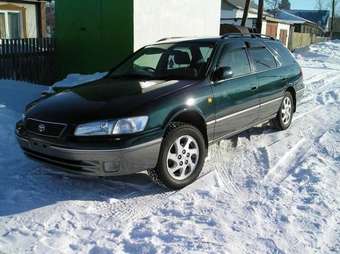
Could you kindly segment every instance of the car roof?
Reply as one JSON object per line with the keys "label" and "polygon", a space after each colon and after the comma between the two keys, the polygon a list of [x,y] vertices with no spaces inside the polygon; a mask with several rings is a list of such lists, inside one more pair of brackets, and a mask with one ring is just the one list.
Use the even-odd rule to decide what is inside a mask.
{"label": "car roof", "polygon": [[229,39],[245,38],[249,39],[260,40],[268,40],[275,41],[279,42],[280,41],[272,37],[266,35],[249,33],[250,34],[234,33],[229,33],[224,35],[216,37],[174,37],[164,38],[156,42],[155,45],[159,44],[172,43],[191,42],[210,43],[214,43],[223,42]]}

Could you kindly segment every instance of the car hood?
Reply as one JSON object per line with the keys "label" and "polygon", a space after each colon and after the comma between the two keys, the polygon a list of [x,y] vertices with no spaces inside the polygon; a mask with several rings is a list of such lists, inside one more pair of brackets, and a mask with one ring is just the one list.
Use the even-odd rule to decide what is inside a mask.
{"label": "car hood", "polygon": [[77,86],[68,90],[40,99],[29,108],[26,114],[28,118],[32,118],[47,121],[63,123],[74,123],[76,124],[105,119],[114,119],[129,116],[136,114],[143,113],[143,108],[161,97],[163,97],[192,85],[196,81],[180,81],[174,80],[170,81],[158,80],[145,81],[122,79],[113,79],[107,78]]}

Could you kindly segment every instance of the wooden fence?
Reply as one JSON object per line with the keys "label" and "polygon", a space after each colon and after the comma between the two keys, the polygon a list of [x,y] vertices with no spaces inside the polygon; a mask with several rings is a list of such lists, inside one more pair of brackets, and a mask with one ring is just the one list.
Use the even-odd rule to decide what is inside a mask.
{"label": "wooden fence", "polygon": [[57,70],[55,54],[55,40],[50,38],[29,38],[27,39],[0,39],[0,79],[9,79],[33,82],[33,83],[49,85],[53,83],[57,80]]}
{"label": "wooden fence", "polygon": [[289,44],[289,49],[294,50],[300,48],[306,47],[312,44],[322,42],[327,41],[328,38],[326,37],[320,37],[312,34],[306,33],[299,33],[293,32],[295,33],[292,33]]}

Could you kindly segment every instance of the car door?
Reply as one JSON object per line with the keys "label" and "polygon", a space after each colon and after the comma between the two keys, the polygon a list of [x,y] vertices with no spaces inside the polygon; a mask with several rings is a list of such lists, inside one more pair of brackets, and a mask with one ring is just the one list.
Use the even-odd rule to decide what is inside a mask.
{"label": "car door", "polygon": [[269,50],[262,44],[256,43],[256,45],[250,45],[248,51],[253,65],[256,72],[256,76],[258,84],[257,96],[259,96],[260,104],[259,116],[259,120],[262,121],[268,120],[276,116],[282,101],[283,91],[286,84],[284,75],[281,72],[280,66],[278,62]]}
{"label": "car door", "polygon": [[248,55],[246,51],[246,46],[244,42],[240,40],[232,42],[228,42],[223,45],[221,52],[216,64],[216,69],[223,67],[230,67],[233,73],[230,79],[214,82],[212,86],[213,88],[214,99],[216,110],[215,133],[215,139],[231,135],[252,125],[258,121],[259,100],[256,92],[257,88],[257,81],[256,76],[252,72]]}

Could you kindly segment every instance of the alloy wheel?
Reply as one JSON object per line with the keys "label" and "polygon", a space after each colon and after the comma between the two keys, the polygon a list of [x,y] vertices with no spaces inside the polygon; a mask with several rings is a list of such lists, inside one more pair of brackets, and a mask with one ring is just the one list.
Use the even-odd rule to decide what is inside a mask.
{"label": "alloy wheel", "polygon": [[289,97],[285,97],[283,101],[281,112],[281,118],[284,125],[288,125],[290,122],[292,115],[292,102],[290,98]]}
{"label": "alloy wheel", "polygon": [[167,169],[169,173],[175,180],[179,180],[181,181],[187,179],[195,170],[199,161],[199,147],[197,142],[192,136],[188,135],[184,135],[176,139],[174,143],[171,145],[167,155]]}

